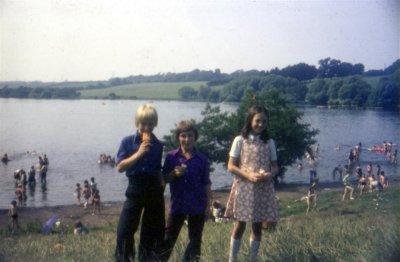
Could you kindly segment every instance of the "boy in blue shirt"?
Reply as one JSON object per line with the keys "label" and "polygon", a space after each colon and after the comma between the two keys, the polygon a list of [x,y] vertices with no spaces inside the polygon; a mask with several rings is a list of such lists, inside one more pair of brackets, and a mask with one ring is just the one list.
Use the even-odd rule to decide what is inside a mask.
{"label": "boy in blue shirt", "polygon": [[139,246],[139,261],[152,261],[158,255],[157,248],[162,242],[164,233],[165,217],[165,206],[163,192],[164,190],[161,172],[161,164],[163,145],[152,132],[157,125],[158,117],[156,109],[152,105],[146,104],[139,107],[135,116],[135,124],[138,130],[133,134],[123,138],[117,154],[116,167],[119,172],[126,172],[129,182],[126,192],[126,200],[123,206],[121,213],[117,231],[117,244],[115,254],[116,261],[134,261],[135,254],[134,247],[134,235],[138,228],[142,216]]}

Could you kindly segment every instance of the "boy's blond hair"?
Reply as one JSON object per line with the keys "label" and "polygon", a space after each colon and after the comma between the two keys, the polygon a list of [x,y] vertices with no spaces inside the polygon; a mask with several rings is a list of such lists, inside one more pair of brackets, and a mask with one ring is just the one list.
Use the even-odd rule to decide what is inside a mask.
{"label": "boy's blond hair", "polygon": [[156,110],[154,106],[150,104],[146,104],[139,106],[139,107],[136,112],[135,117],[135,124],[137,128],[140,125],[138,124],[142,122],[145,120],[149,120],[154,121],[155,126],[157,126],[158,120],[158,115]]}

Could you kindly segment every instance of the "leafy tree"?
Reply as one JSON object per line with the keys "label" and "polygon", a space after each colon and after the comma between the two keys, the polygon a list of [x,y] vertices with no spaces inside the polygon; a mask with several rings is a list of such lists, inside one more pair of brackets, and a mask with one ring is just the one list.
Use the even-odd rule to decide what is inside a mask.
{"label": "leafy tree", "polygon": [[220,97],[220,92],[215,90],[211,91],[211,92],[208,97],[208,101],[217,102],[219,101]]}
{"label": "leafy tree", "polygon": [[387,74],[391,74],[395,73],[399,68],[400,70],[400,59],[397,59],[396,61],[391,64],[393,65],[391,65],[385,69],[384,68],[384,73]]}
{"label": "leafy tree", "polygon": [[198,97],[203,100],[206,100],[208,97],[211,91],[211,88],[208,86],[200,86],[199,90],[198,91]]}
{"label": "leafy tree", "polygon": [[[255,103],[266,107],[270,112],[270,117],[268,126],[271,136],[275,140],[278,151],[278,164],[280,168],[279,178],[283,178],[286,167],[294,163],[296,159],[301,158],[306,150],[315,142],[314,138],[319,130],[311,129],[310,125],[301,122],[302,114],[292,107],[284,97],[282,91],[275,89],[261,92],[255,99],[251,93],[247,93],[235,113],[221,112],[218,106],[212,107],[208,104],[202,113],[203,119],[197,123],[200,134],[198,145],[199,150],[207,153],[211,162],[227,164],[228,155],[234,136],[239,135],[244,122],[245,114],[248,108]],[[164,143],[167,150],[171,149],[178,146],[177,142],[173,139],[173,130],[171,130],[171,135],[164,136]]]}
{"label": "leafy tree", "polygon": [[288,66],[280,70],[281,71],[276,73],[279,74],[283,76],[294,78],[300,81],[309,80],[310,80],[316,77],[318,72],[316,67],[315,66],[311,66],[307,64],[303,63],[302,63],[297,64],[292,66]]}
{"label": "leafy tree", "polygon": [[338,69],[341,62],[339,61],[341,60],[332,59],[329,57],[324,59],[319,60],[318,76],[322,78],[329,78],[338,76]]}
{"label": "leafy tree", "polygon": [[376,106],[381,107],[388,110],[395,110],[399,106],[400,100],[400,68],[390,77],[382,77],[379,82],[376,88],[372,90],[368,98],[368,106]]}
{"label": "leafy tree", "polygon": [[350,76],[352,77],[348,77],[343,80],[343,84],[340,88],[338,93],[339,99],[346,101],[348,101],[345,103],[350,103],[350,105],[363,106],[364,106],[370,93],[371,89],[370,85],[364,80],[361,77],[357,76]]}
{"label": "leafy tree", "polygon": [[120,97],[113,92],[110,92],[108,96],[109,99],[114,100],[119,98]]}
{"label": "leafy tree", "polygon": [[353,75],[360,75],[364,73],[364,65],[359,63],[354,65],[350,63],[346,62],[340,62],[342,61],[336,59],[332,59],[328,57],[329,58],[321,59],[319,62],[318,75],[320,78],[324,78],[341,77]]}
{"label": "leafy tree", "polygon": [[239,102],[244,96],[248,92],[254,95],[256,95],[262,92],[269,90],[280,88],[283,90],[287,98],[292,101],[304,101],[304,99],[307,89],[305,85],[299,81],[293,78],[285,77],[277,75],[272,74],[265,77],[254,77],[240,78],[232,81],[222,90],[221,99],[226,101],[233,102]]}
{"label": "leafy tree", "polygon": [[340,89],[343,84],[343,80],[342,79],[338,79],[336,80],[332,80],[328,82],[328,89],[327,94],[329,98],[328,103],[328,104],[333,105],[339,105],[339,94],[338,94]]}
{"label": "leafy tree", "polygon": [[12,89],[10,88],[7,85],[5,86],[4,87],[0,89],[0,97],[6,98],[10,97],[10,94]]}
{"label": "leafy tree", "polygon": [[315,105],[326,105],[328,101],[328,93],[327,95],[328,89],[327,82],[323,79],[318,79],[316,80],[311,82],[308,86],[308,91],[306,97],[306,102]]}
{"label": "leafy tree", "polygon": [[185,86],[183,87],[178,90],[178,94],[180,95],[182,99],[189,99],[195,97],[197,95],[197,91],[193,88],[188,86]]}

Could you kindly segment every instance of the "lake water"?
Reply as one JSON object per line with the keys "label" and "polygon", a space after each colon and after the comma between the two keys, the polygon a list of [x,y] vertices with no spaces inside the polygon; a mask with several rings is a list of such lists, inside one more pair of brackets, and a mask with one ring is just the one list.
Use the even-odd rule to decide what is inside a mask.
{"label": "lake water", "polygon": [[[95,176],[103,201],[123,201],[127,182],[125,176],[108,165],[100,165],[96,162],[101,153],[115,155],[122,137],[134,132],[134,113],[139,105],[149,101],[129,100],[34,100],[0,99],[0,155],[7,153],[12,160],[7,165],[0,163],[0,208],[7,208],[11,200],[15,198],[13,172],[20,167],[28,170],[30,166],[38,164],[38,156],[45,153],[49,157],[50,163],[47,179],[47,188],[42,188],[38,182],[35,189],[28,189],[26,206],[52,206],[76,203],[73,194],[76,184]],[[320,146],[318,173],[322,181],[331,181],[331,170],[338,164],[345,164],[349,150],[361,140],[365,149],[369,146],[382,144],[383,140],[399,143],[400,118],[398,113],[379,111],[373,111],[310,109],[299,109],[304,112],[303,121],[310,123],[313,127],[321,130],[317,138]],[[198,102],[152,101],[159,113],[159,124],[154,133],[160,138],[169,133],[180,120],[187,119],[201,120],[200,112],[205,108],[205,103]],[[382,165],[384,171],[390,176],[399,176],[398,167],[387,163],[384,155],[364,150],[361,157],[361,164],[364,168],[369,162]],[[211,176],[214,189],[229,186],[231,182],[231,175],[220,166]],[[295,168],[289,168],[284,181],[306,183],[308,179],[308,171],[306,167],[302,173]],[[234,111],[237,105],[221,104],[221,110]],[[341,151],[333,150],[336,144],[341,144]]]}

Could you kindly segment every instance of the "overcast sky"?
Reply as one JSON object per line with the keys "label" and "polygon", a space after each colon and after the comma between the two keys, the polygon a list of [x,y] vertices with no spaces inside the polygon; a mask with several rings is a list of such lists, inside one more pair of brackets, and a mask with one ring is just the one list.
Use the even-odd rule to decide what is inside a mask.
{"label": "overcast sky", "polygon": [[296,1],[194,0],[187,1],[165,0],[92,0],[0,0],[0,81],[20,80],[63,81],[104,80],[111,78],[142,74],[147,75],[170,72],[188,72],[194,69],[207,70],[220,69],[227,74],[239,69],[248,70],[269,70],[275,67],[281,68],[302,62],[317,66],[320,59],[330,57],[346,62],[364,64],[366,69],[383,69],[400,57],[400,1],[394,0],[322,1],[300,0]]}

